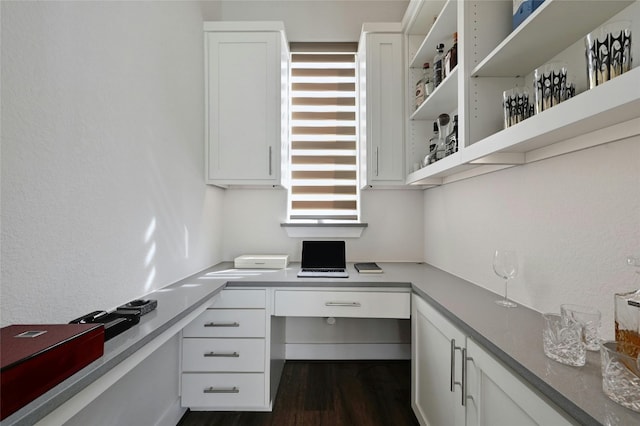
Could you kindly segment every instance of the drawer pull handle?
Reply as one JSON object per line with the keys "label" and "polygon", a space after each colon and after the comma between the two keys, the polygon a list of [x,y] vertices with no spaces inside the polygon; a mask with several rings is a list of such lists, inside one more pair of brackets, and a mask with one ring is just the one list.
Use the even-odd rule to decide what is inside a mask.
{"label": "drawer pull handle", "polygon": [[358,302],[327,302],[326,301],[325,306],[331,306],[350,307],[361,307],[361,304]]}
{"label": "drawer pull handle", "polygon": [[215,394],[228,393],[239,393],[240,391],[238,387],[228,388],[220,388],[208,387],[210,388],[205,388],[202,393],[211,393]]}
{"label": "drawer pull handle", "polygon": [[236,358],[240,357],[239,353],[237,352],[229,353],[225,353],[215,352],[211,351],[211,352],[204,353],[204,357],[229,357]]}
{"label": "drawer pull handle", "polygon": [[204,327],[238,327],[241,325],[237,322],[221,323],[212,322],[209,322],[204,324]]}

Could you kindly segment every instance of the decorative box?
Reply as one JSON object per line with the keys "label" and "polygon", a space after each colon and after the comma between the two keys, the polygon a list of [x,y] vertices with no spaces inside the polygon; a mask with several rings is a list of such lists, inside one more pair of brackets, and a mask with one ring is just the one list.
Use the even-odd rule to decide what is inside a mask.
{"label": "decorative box", "polygon": [[104,326],[100,324],[64,324],[60,325],[13,325],[2,328],[0,336],[0,420],[5,418],[103,355],[104,351]]}
{"label": "decorative box", "polygon": [[545,1],[543,0],[513,0],[513,29],[515,29],[528,17]]}

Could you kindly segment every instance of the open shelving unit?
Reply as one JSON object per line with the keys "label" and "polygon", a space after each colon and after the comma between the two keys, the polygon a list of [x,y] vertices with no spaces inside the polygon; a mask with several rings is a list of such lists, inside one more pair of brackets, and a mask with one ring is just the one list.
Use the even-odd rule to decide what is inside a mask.
{"label": "open shelving unit", "polygon": [[[494,46],[483,46],[485,52],[474,51],[477,39],[488,33],[494,38],[497,30],[490,28],[476,30],[487,17],[487,13],[503,18],[508,11],[494,9],[482,12],[483,3],[451,0],[442,5],[441,14],[431,28],[421,30],[427,34],[416,53],[408,52],[408,71],[411,78],[411,66],[421,63],[422,45],[432,45],[436,34],[444,35],[452,31],[452,10],[456,11],[459,42],[465,55],[447,83],[457,87],[442,87],[442,95],[434,92],[420,108],[408,115],[408,126],[413,130],[415,121],[436,118],[435,111],[448,111],[458,109],[461,120],[461,133],[458,153],[408,174],[406,184],[427,187],[444,184],[458,180],[587,148],[640,134],[640,67],[636,66],[628,72],[513,126],[503,130],[498,100],[506,88],[524,84],[535,68],[557,57],[582,40],[585,35],[608,21],[617,19],[622,16],[635,22],[632,32],[640,33],[640,1],[581,1],[547,0],[516,29],[500,36]],[[416,43],[416,34],[421,32],[410,23],[419,21],[404,17],[407,24],[405,32]],[[430,3],[418,0],[407,11],[416,14],[421,4]],[[407,136],[426,139],[428,135],[410,131]],[[631,55],[638,59],[640,50],[637,42]],[[509,3],[498,7],[511,7],[510,2],[489,2],[494,4]],[[483,13],[482,19],[470,15]],[[472,26],[466,21],[476,19]]]}

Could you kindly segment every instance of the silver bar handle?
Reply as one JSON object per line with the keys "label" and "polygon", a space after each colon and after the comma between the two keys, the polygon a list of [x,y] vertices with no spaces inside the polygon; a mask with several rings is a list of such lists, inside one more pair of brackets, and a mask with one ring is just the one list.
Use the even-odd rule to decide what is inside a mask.
{"label": "silver bar handle", "polygon": [[361,304],[358,302],[333,302],[329,301],[331,302],[325,302],[325,306],[330,306],[349,307],[361,307]]}
{"label": "silver bar handle", "polygon": [[205,388],[202,393],[211,393],[215,394],[230,393],[236,394],[240,392],[240,391],[238,387],[228,388],[220,388],[208,387],[210,388]]}
{"label": "silver bar handle", "polygon": [[376,147],[376,176],[379,176],[379,147]]}
{"label": "silver bar handle", "polygon": [[269,170],[269,174],[271,177],[272,173],[272,148],[273,147],[269,146],[269,154],[268,158],[269,166],[268,164]]}
{"label": "silver bar handle", "polygon": [[241,325],[237,322],[210,322],[204,324],[204,327],[238,327]]}
{"label": "silver bar handle", "polygon": [[450,342],[450,392],[454,392],[455,368],[455,350],[456,346],[455,343],[455,339],[451,339]]}
{"label": "silver bar handle", "polygon": [[204,353],[203,357],[226,357],[237,358],[240,356],[238,352],[228,353],[215,352],[211,351],[211,352]]}
{"label": "silver bar handle", "polygon": [[465,406],[467,397],[467,387],[468,385],[467,380],[468,370],[467,361],[473,361],[473,357],[467,357],[467,349],[463,347],[462,352],[462,406]]}

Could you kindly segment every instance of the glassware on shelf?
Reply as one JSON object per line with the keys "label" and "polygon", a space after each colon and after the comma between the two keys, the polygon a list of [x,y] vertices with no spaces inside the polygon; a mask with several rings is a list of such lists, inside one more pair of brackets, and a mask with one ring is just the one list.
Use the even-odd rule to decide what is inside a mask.
{"label": "glassware on shelf", "polygon": [[429,153],[425,157],[423,161],[423,167],[433,163],[436,161],[437,146],[438,136],[438,127],[437,122],[433,122],[433,132],[432,136],[429,141]]}
{"label": "glassware on shelf", "polygon": [[444,52],[444,44],[441,43],[436,46],[437,53],[434,57],[433,64],[434,68],[433,73],[433,83],[434,89],[438,87],[444,78],[444,70],[443,66]]}
{"label": "glassware on shelf", "polygon": [[567,69],[566,64],[559,62],[544,65],[534,70],[534,97],[535,113],[538,114],[574,96],[575,94],[575,86],[571,84],[567,81]]}
{"label": "glassware on shelf", "polygon": [[440,114],[437,120],[438,132],[438,139],[436,145],[436,160],[440,160],[445,157],[446,149],[446,137],[448,133],[450,118],[449,114]]}
{"label": "glassware on shelf", "polygon": [[530,98],[528,90],[525,88],[513,88],[503,92],[503,106],[504,128],[507,128],[520,122],[533,115],[533,107],[530,102]]}
{"label": "glassware on shelf", "polygon": [[630,70],[632,61],[631,52],[631,25],[630,21],[614,21],[598,28],[585,37],[587,70],[588,84],[590,89],[602,84],[607,81],[621,74]]}
{"label": "glassware on shelf", "polygon": [[445,142],[445,156],[450,155],[458,151],[458,115],[454,115],[452,129],[446,137]]}
{"label": "glassware on shelf", "polygon": [[505,307],[516,307],[517,304],[509,300],[507,293],[509,279],[516,278],[518,271],[518,261],[516,252],[511,250],[503,250],[499,249],[494,252],[493,261],[493,269],[495,273],[505,281],[504,299],[498,300],[495,302],[499,305]]}

